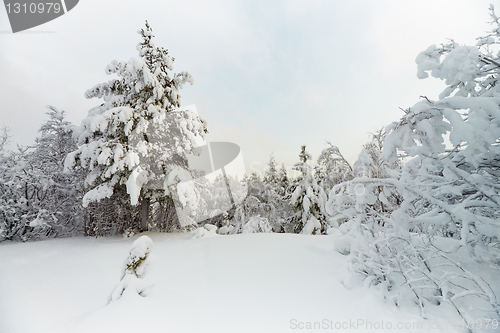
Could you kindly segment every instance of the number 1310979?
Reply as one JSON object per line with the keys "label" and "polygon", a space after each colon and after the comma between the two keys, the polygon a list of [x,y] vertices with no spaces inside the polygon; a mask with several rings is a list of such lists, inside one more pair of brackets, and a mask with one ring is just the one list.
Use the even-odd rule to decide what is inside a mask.
{"label": "number 1310979", "polygon": [[8,14],[14,13],[15,14],[21,13],[25,14],[46,13],[56,13],[56,14],[60,13],[62,9],[60,3],[50,3],[6,3],[6,7]]}

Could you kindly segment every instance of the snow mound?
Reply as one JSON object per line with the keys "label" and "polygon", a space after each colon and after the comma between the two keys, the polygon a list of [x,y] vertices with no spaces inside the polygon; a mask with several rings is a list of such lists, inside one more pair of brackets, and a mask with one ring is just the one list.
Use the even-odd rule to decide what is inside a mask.
{"label": "snow mound", "polygon": [[193,231],[192,232],[192,238],[212,237],[217,236],[217,226],[210,224],[205,224],[204,227],[201,227]]}

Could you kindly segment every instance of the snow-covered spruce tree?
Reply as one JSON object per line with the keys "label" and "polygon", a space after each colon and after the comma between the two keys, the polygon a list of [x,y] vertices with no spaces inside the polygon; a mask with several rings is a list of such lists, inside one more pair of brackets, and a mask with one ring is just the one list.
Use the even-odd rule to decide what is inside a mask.
{"label": "snow-covered spruce tree", "polygon": [[285,196],[288,185],[288,178],[283,164],[280,170],[276,169],[277,165],[274,156],[270,156],[267,168],[265,170],[263,181],[263,190],[261,194],[262,200],[268,204],[271,209],[266,212],[261,212],[260,216],[267,218],[274,232],[284,232],[284,225],[287,217],[290,213],[291,208],[289,203]]}
{"label": "snow-covered spruce tree", "polygon": [[119,77],[97,85],[85,93],[86,98],[103,98],[104,102],[98,106],[91,109],[88,116],[82,123],[78,143],[78,149],[68,155],[66,162],[67,170],[79,166],[89,171],[85,182],[90,189],[83,198],[83,205],[87,206],[92,202],[111,197],[117,188],[126,188],[133,206],[141,201],[141,230],[148,230],[149,205],[158,198],[177,199],[176,184],[180,181],[190,178],[186,156],[204,138],[207,124],[192,111],[180,109],[180,90],[185,82],[194,83],[191,75],[186,72],[171,73],[174,60],[165,48],[154,46],[152,29],[146,21],[146,28],[139,31],[142,41],[138,44],[139,58],[132,58],[128,61],[112,61],[106,68],[106,74],[115,74]]}
{"label": "snow-covered spruce tree", "polygon": [[266,188],[268,193],[272,192],[273,196],[282,197],[286,194],[286,190],[289,184],[289,180],[284,163],[278,171],[277,164],[275,160],[274,156],[271,155],[267,166],[264,171],[263,183]]}
{"label": "snow-covered spruce tree", "polygon": [[299,156],[300,162],[296,163],[293,168],[301,173],[292,183],[288,191],[288,196],[294,212],[287,222],[286,231],[290,232],[308,234],[319,234],[327,230],[326,219],[325,204],[328,199],[322,187],[318,185],[314,176],[311,166],[306,162],[311,159],[311,155],[306,151],[306,147],[302,146]]}
{"label": "snow-covered spruce tree", "polygon": [[273,155],[271,155],[267,166],[264,171],[264,175],[263,180],[266,184],[270,184],[275,185],[279,180],[278,176],[279,177],[277,168],[277,164],[275,159]]}
{"label": "snow-covered spruce tree", "polygon": [[286,196],[286,191],[289,185],[289,180],[286,168],[285,167],[284,162],[278,172],[278,176],[277,193],[282,197]]}

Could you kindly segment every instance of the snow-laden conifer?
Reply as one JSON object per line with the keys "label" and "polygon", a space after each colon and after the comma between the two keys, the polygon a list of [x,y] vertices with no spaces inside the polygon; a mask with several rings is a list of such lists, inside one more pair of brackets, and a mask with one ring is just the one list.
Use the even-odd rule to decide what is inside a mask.
{"label": "snow-laden conifer", "polygon": [[167,195],[177,197],[175,185],[180,181],[190,178],[186,155],[203,141],[206,131],[206,124],[195,112],[180,108],[180,90],[186,82],[193,84],[193,77],[188,72],[172,73],[174,58],[162,47],[154,46],[152,28],[146,23],[146,28],[139,31],[142,40],[137,47],[139,57],[124,61],[113,60],[106,68],[106,74],[118,76],[110,81],[96,85],[85,93],[86,98],[102,98],[103,102],[89,111],[87,118],[83,120],[78,138],[78,149],[68,155],[65,168],[70,169],[79,166],[89,171],[85,182],[89,189],[82,200],[85,207],[92,202],[111,197],[117,187],[126,187],[132,204],[145,203],[147,216],[150,200]]}
{"label": "snow-laden conifer", "polygon": [[290,231],[307,234],[319,234],[326,231],[326,213],[324,209],[327,197],[322,187],[318,185],[313,173],[311,166],[306,162],[312,159],[311,155],[306,151],[305,146],[302,146],[299,156],[300,162],[296,163],[293,168],[301,173],[290,186],[289,199],[294,211],[294,215],[290,219],[289,225]]}

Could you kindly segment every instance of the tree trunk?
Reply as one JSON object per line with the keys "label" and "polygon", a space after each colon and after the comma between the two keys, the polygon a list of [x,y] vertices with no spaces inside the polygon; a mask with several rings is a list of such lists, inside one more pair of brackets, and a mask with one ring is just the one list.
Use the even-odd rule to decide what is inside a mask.
{"label": "tree trunk", "polygon": [[144,232],[148,231],[149,214],[150,204],[150,199],[148,198],[146,198],[141,201],[141,231]]}
{"label": "tree trunk", "polygon": [[180,229],[180,224],[175,206],[175,204],[171,196],[167,196],[165,199],[164,203],[165,221],[165,230],[166,232],[170,232],[176,229],[176,228]]}
{"label": "tree trunk", "polygon": [[235,202],[233,197],[232,192],[230,187],[228,178],[225,171],[224,167],[221,168],[221,169],[226,186],[230,200],[231,204],[231,206],[234,210],[236,207]]}

